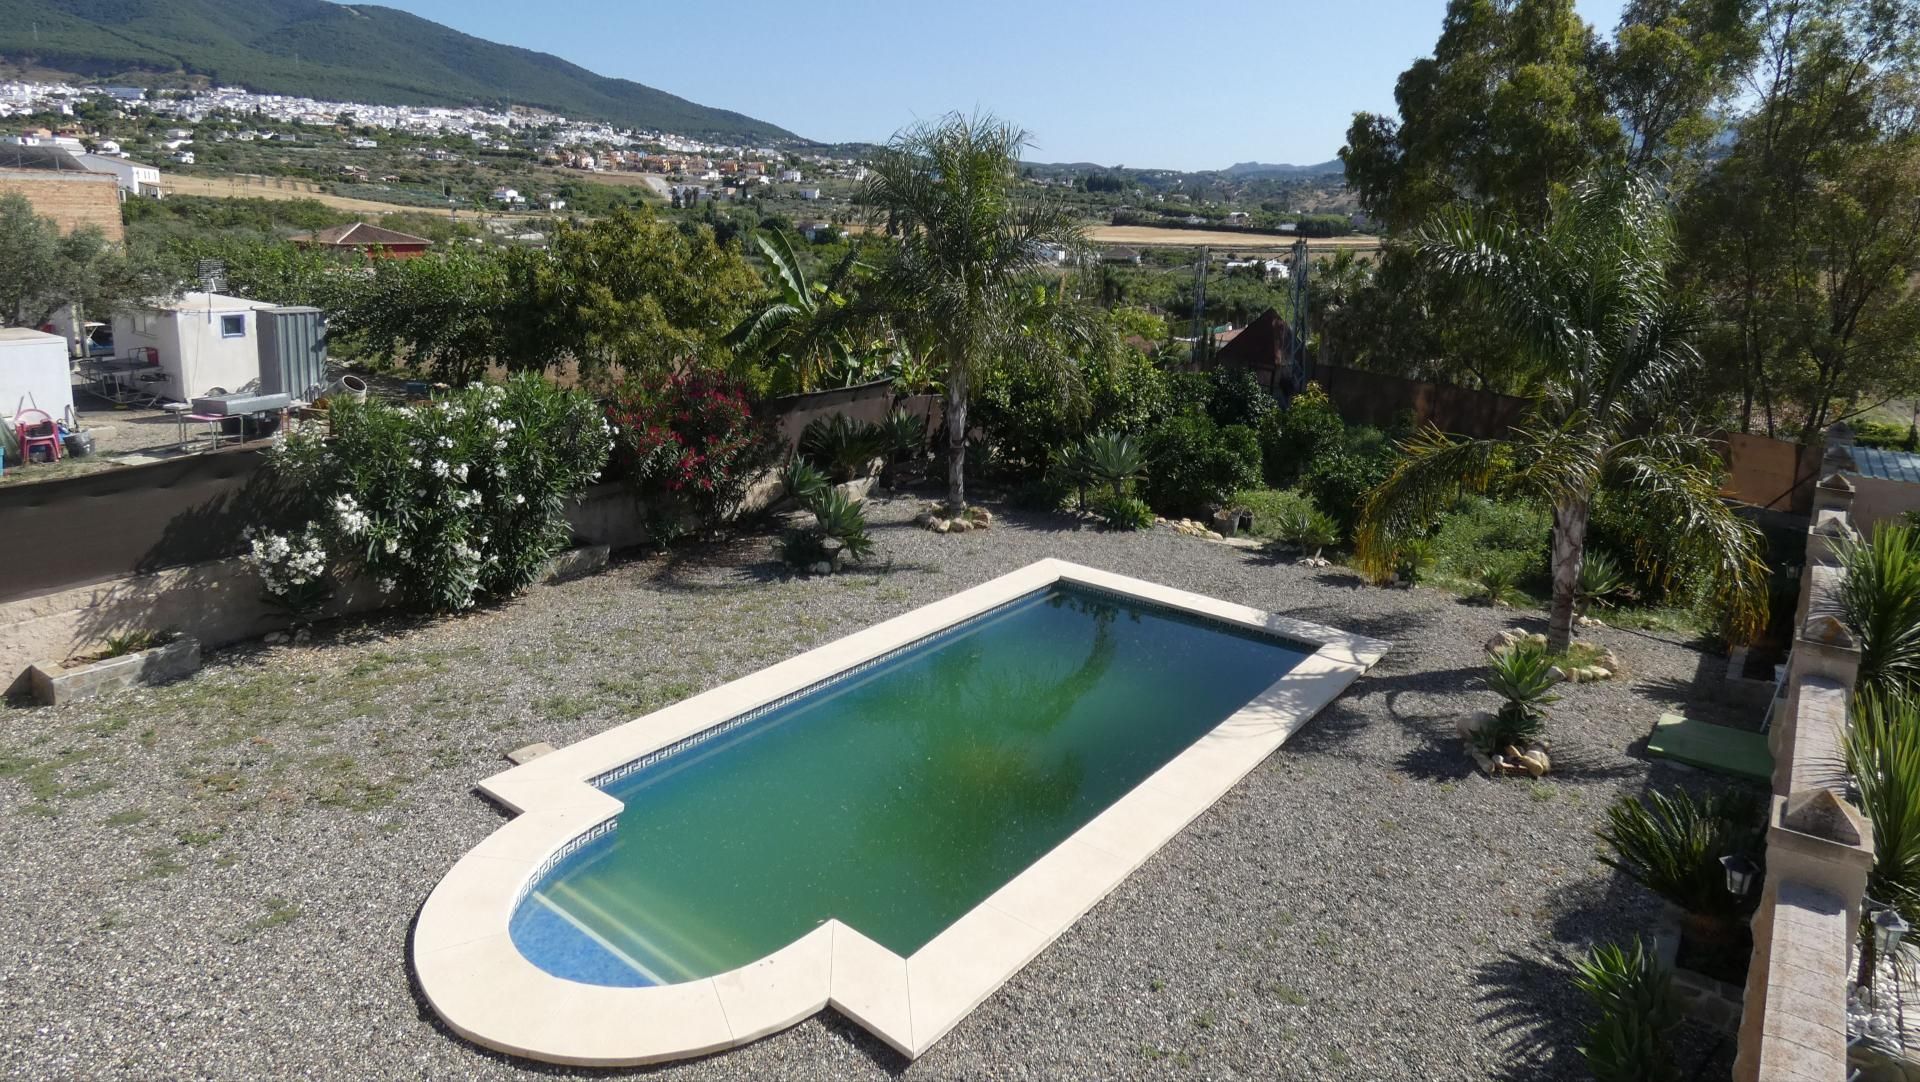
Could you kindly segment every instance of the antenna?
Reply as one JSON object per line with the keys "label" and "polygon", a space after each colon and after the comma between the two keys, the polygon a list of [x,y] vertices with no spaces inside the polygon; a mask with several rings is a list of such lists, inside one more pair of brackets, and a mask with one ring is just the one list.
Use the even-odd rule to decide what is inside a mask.
{"label": "antenna", "polygon": [[216,259],[201,259],[196,262],[196,276],[200,282],[203,292],[211,294],[224,292],[227,287],[227,268],[224,260]]}
{"label": "antenna", "polygon": [[1205,325],[1206,284],[1210,263],[1210,248],[1203,246],[1200,250],[1199,260],[1195,272],[1193,306],[1192,335],[1194,342],[1193,360],[1198,361],[1202,359]]}

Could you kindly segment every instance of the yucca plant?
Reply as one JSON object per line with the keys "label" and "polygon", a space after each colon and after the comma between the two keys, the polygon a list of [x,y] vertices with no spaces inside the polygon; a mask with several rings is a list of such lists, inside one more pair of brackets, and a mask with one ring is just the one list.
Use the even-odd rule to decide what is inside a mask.
{"label": "yucca plant", "polygon": [[1523,642],[1492,654],[1488,663],[1487,686],[1505,701],[1491,720],[1475,732],[1476,747],[1489,756],[1500,753],[1509,745],[1524,749],[1540,740],[1546,728],[1546,706],[1558,701],[1552,690],[1558,679],[1552,672],[1553,661],[1543,648],[1532,642]]}
{"label": "yucca plant", "polygon": [[[1908,922],[1920,922],[1920,704],[1908,693],[1866,689],[1855,698],[1853,725],[1846,746],[1847,765],[1858,790],[1860,807],[1873,826],[1875,854],[1867,885],[1867,897],[1895,908]],[[1869,929],[1862,928],[1859,979],[1864,985],[1874,972],[1874,944]]]}
{"label": "yucca plant", "polygon": [[862,501],[851,498],[844,492],[836,488],[828,488],[816,496],[809,506],[815,516],[820,532],[827,538],[839,542],[848,557],[855,560],[864,560],[873,551],[873,543],[869,534]]}
{"label": "yucca plant", "polygon": [[874,461],[886,455],[892,446],[892,438],[888,430],[880,425],[855,421],[840,412],[813,419],[803,430],[799,443],[799,451],[805,457],[828,472],[835,482],[844,482],[866,475]]}
{"label": "yucca plant", "polygon": [[1605,824],[1595,832],[1608,849],[1598,860],[1630,877],[1686,913],[1685,930],[1697,944],[1725,943],[1734,933],[1747,901],[1727,890],[1723,857],[1737,853],[1757,857],[1761,805],[1754,795],[1742,789],[1727,789],[1705,800],[1677,788],[1669,793],[1649,792],[1643,800],[1623,796],[1607,810]]}
{"label": "yucca plant", "polygon": [[1109,528],[1124,530],[1140,530],[1153,526],[1154,518],[1152,510],[1146,503],[1137,497],[1126,495],[1107,495],[1096,501],[1095,510]]}
{"label": "yucca plant", "polygon": [[1322,550],[1338,541],[1339,528],[1332,518],[1317,509],[1307,508],[1291,508],[1284,512],[1277,525],[1278,537],[1297,546],[1303,551],[1312,551],[1314,559],[1320,559]]}
{"label": "yucca plant", "polygon": [[1880,522],[1866,543],[1844,543],[1840,548],[1842,579],[1834,605],[1836,615],[1856,633],[1861,651],[1859,687],[1886,690],[1920,688],[1920,532],[1906,525]]}
{"label": "yucca plant", "polygon": [[886,433],[891,457],[897,460],[918,454],[925,448],[927,423],[925,418],[902,409],[895,408],[889,415],[882,427]]}
{"label": "yucca plant", "polygon": [[1122,499],[1126,494],[1126,486],[1143,472],[1145,460],[1139,446],[1127,435],[1115,433],[1102,433],[1087,438],[1084,443],[1084,460],[1093,480],[1108,487],[1114,500]]}
{"label": "yucca plant", "polygon": [[1605,551],[1590,549],[1585,553],[1576,584],[1576,610],[1579,615],[1586,615],[1594,604],[1605,604],[1626,589],[1628,583],[1618,561]]}
{"label": "yucca plant", "polygon": [[1598,1082],[1674,1082],[1679,1078],[1670,1044],[1680,1018],[1679,1003],[1673,991],[1671,971],[1661,965],[1655,953],[1636,937],[1629,948],[1610,943],[1593,949],[1586,959],[1574,962],[1574,983],[1585,993],[1598,1011],[1598,1016],[1587,1028],[1580,1050]]}

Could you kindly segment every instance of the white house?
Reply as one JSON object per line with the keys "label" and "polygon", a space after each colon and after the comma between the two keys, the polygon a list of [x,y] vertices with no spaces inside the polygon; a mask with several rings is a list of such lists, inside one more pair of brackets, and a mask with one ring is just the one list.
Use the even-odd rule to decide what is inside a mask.
{"label": "white house", "polygon": [[177,164],[190,166],[195,164],[195,154],[191,151],[182,150],[172,154],[172,160]]}
{"label": "white house", "polygon": [[96,145],[95,152],[100,155],[109,156],[116,156],[122,153],[120,144],[113,140],[102,140]]}
{"label": "white house", "polygon": [[501,187],[494,190],[489,197],[495,202],[507,205],[517,205],[525,203],[525,199],[516,189],[508,187]]}
{"label": "white house", "polygon": [[187,292],[174,299],[151,301],[116,313],[112,321],[115,346],[122,357],[138,355],[136,351],[150,350],[155,372],[165,377],[143,385],[166,398],[183,402],[211,393],[238,391],[259,379],[257,311],[276,307],[268,303],[219,294]]}
{"label": "white house", "polygon": [[102,156],[98,154],[81,154],[74,157],[91,172],[112,174],[116,176],[123,195],[159,197],[162,193],[159,168],[123,158]]}
{"label": "white house", "polygon": [[776,179],[780,182],[785,183],[800,183],[803,179],[803,175],[801,171],[796,169],[787,169],[779,172]]}
{"label": "white house", "polygon": [[377,140],[364,137],[356,137],[348,140],[346,145],[353,149],[375,149],[379,146]]}
{"label": "white house", "polygon": [[821,197],[821,191],[817,188],[803,188],[796,193],[800,199],[806,201],[818,201]]}

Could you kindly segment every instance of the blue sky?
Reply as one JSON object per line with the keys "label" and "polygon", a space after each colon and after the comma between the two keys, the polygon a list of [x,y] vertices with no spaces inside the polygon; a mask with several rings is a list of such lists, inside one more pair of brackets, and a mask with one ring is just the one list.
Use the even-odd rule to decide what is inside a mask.
{"label": "blue sky", "polygon": [[[1195,169],[1222,168],[1237,161],[1312,163],[1334,157],[1355,110],[1391,111],[1393,81],[1411,60],[1431,52],[1446,0],[1224,0],[1199,7],[1135,0],[1046,4],[1028,0],[744,0],[653,2],[578,0],[548,7],[504,0],[380,0],[474,35],[555,54],[605,75],[634,79],[707,105],[738,110],[817,140],[879,141],[904,124],[950,110],[989,109],[1030,129],[1037,145],[1030,159]],[[1623,0],[1576,0],[1581,14],[1606,32],[1616,23]]]}

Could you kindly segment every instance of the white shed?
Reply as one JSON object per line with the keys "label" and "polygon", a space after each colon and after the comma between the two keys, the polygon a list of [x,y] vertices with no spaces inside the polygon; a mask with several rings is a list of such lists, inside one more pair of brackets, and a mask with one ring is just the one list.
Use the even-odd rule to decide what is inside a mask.
{"label": "white shed", "polygon": [[60,336],[26,328],[0,328],[0,419],[10,427],[18,409],[38,408],[56,419],[65,419],[74,405],[67,342]]}
{"label": "white shed", "polygon": [[260,379],[257,312],[274,304],[218,294],[191,291],[171,300],[155,301],[117,313],[113,320],[114,345],[121,356],[131,356],[141,350],[153,350],[164,380],[153,383],[153,390],[167,399],[185,402],[218,391],[236,392]]}

